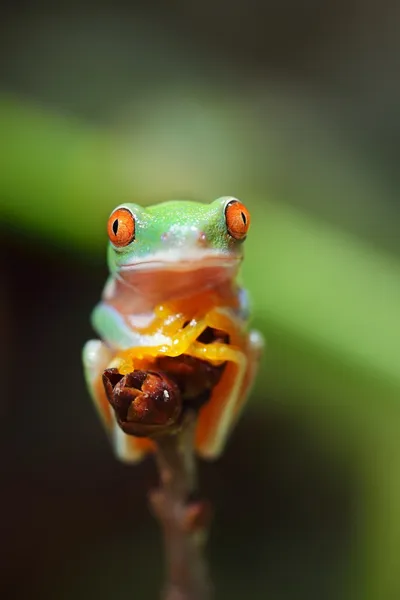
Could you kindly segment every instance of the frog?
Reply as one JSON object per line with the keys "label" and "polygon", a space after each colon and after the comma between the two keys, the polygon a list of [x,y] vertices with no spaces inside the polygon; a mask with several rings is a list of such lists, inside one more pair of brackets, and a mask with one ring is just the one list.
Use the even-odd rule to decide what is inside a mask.
{"label": "frog", "polygon": [[[208,203],[189,200],[170,200],[146,206],[128,202],[117,206],[110,214],[107,225],[108,247],[107,259],[109,274],[100,300],[91,313],[91,324],[99,338],[87,341],[83,349],[83,362],[86,384],[96,409],[110,440],[117,458],[126,463],[140,462],[154,447],[150,439],[126,434],[119,426],[103,385],[103,373],[112,367],[124,375],[139,368],[151,368],[160,357],[186,357],[223,367],[223,374],[198,412],[194,442],[197,455],[211,461],[221,455],[247,401],[254,383],[264,346],[263,335],[249,326],[251,314],[250,297],[241,280],[241,267],[244,256],[244,246],[250,230],[251,216],[245,205],[237,197],[225,196]],[[205,331],[219,332],[217,336],[204,341]]]}

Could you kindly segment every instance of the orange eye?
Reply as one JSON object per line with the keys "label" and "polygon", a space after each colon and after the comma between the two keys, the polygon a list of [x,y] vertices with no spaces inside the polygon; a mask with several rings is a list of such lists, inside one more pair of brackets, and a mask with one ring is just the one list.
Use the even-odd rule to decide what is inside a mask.
{"label": "orange eye", "polygon": [[250,226],[250,213],[242,203],[236,200],[233,200],[227,204],[225,211],[225,216],[228,233],[236,240],[241,240],[245,238]]}
{"label": "orange eye", "polygon": [[125,208],[121,208],[114,211],[109,218],[107,229],[109,238],[113,245],[120,247],[124,247],[133,241],[135,237],[135,219],[131,212]]}

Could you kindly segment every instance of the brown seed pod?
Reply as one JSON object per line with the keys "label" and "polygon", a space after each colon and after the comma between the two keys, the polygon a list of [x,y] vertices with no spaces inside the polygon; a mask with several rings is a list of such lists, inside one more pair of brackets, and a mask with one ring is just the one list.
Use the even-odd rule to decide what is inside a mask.
{"label": "brown seed pod", "polygon": [[177,385],[162,372],[136,370],[124,376],[119,373],[117,369],[107,369],[103,374],[103,383],[109,401],[114,410],[118,424],[125,433],[141,437],[149,437],[173,431],[178,427],[182,409],[182,403],[180,391]]}
{"label": "brown seed pod", "polygon": [[217,367],[213,366],[208,362],[185,354],[177,357],[158,357],[156,365],[169,377],[174,380],[180,389],[185,406],[189,406],[197,410],[209,399],[213,389],[220,379],[224,369],[224,365]]}

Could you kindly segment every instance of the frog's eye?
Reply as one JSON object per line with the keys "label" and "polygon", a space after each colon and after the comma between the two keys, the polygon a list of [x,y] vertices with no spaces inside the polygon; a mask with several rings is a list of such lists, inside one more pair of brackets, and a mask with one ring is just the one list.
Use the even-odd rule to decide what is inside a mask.
{"label": "frog's eye", "polygon": [[246,236],[250,226],[250,214],[246,207],[238,200],[232,200],[227,205],[225,209],[225,219],[228,232],[235,240],[243,240]]}
{"label": "frog's eye", "polygon": [[117,247],[123,247],[131,243],[135,237],[135,220],[131,211],[125,208],[121,208],[114,211],[109,218],[107,230],[109,238],[113,245]]}

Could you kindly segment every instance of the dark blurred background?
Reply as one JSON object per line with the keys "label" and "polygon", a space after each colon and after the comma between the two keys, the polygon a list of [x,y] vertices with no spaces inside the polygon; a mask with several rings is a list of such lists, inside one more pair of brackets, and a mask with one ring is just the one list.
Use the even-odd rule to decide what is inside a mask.
{"label": "dark blurred background", "polygon": [[253,228],[246,245],[244,279],[253,296],[254,325],[263,331],[268,343],[260,376],[247,410],[220,462],[200,465],[203,489],[217,509],[208,548],[218,599],[394,600],[400,597],[400,257],[399,228],[400,48],[398,4],[387,0],[246,2],[228,0],[162,3],[100,1],[92,5],[61,1],[58,5],[20,1],[2,5],[0,19],[0,212],[1,254],[0,319],[3,392],[1,396],[1,597],[59,600],[157,598],[162,579],[162,550],[159,532],[146,507],[146,493],[157,481],[151,458],[135,468],[115,462],[84,387],[80,349],[93,335],[88,318],[105,282],[106,218],[114,206],[127,200],[145,204],[176,197],[208,201],[229,193],[242,199],[253,213]]}

